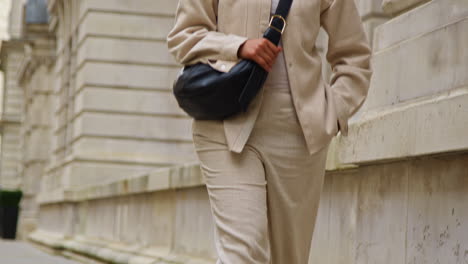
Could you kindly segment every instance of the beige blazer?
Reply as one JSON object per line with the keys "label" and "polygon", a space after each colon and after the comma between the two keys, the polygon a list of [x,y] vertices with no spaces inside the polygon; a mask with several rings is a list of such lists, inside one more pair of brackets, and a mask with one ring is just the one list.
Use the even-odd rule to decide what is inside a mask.
{"label": "beige blazer", "polygon": [[[348,129],[348,118],[358,110],[366,98],[372,72],[370,66],[371,49],[366,38],[354,0],[294,0],[290,12],[287,25],[282,40],[283,47],[294,105],[311,155],[326,145],[340,131],[346,137]],[[240,59],[236,55],[241,44],[249,38],[260,38],[268,26],[270,16],[271,0],[179,0],[174,26],[167,36],[167,44],[170,52],[180,64],[188,65],[199,62],[208,63],[216,69],[227,73]],[[241,152],[254,125],[261,104],[262,96],[261,91],[250,106],[248,111],[223,121],[225,134],[230,151]],[[315,46],[317,36],[321,25],[329,35],[328,52],[326,56],[332,67],[333,71],[330,85],[324,82],[321,72],[321,59]]]}

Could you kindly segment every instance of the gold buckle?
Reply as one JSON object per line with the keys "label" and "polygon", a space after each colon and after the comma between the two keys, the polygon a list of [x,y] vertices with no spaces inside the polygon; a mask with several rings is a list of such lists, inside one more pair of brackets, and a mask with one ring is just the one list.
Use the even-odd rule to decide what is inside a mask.
{"label": "gold buckle", "polygon": [[[273,15],[270,20],[269,27],[277,31],[282,34],[283,34],[284,31],[286,27],[286,23],[287,24],[285,19],[280,15]],[[283,28],[281,30],[278,28],[272,25],[273,20],[275,17],[281,19],[283,22]]]}

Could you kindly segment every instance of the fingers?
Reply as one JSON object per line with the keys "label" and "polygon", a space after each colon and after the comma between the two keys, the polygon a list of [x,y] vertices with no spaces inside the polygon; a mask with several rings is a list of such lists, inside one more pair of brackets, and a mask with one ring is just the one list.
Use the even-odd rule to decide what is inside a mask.
{"label": "fingers", "polygon": [[265,53],[273,60],[276,58],[277,54],[275,45],[270,42],[271,41],[265,40],[261,51]]}
{"label": "fingers", "polygon": [[262,40],[261,47],[261,51],[265,52],[270,59],[273,60],[276,58],[279,52],[279,48],[267,39],[263,38]]}
{"label": "fingers", "polygon": [[240,48],[238,52],[240,58],[252,59],[268,72],[271,71],[273,65],[276,58],[278,54],[282,49],[278,47],[271,42],[267,38],[257,39],[247,40]]}
{"label": "fingers", "polygon": [[271,55],[267,52],[263,50],[259,52],[256,55],[264,61],[267,66],[267,69],[265,70],[269,71],[271,70],[273,66],[274,60],[275,57]]}
{"label": "fingers", "polygon": [[268,50],[272,51],[275,55],[276,56],[279,52],[281,48],[275,45],[270,41],[265,39],[268,47]]}
{"label": "fingers", "polygon": [[266,60],[259,56],[255,56],[257,57],[254,57],[254,61],[260,65],[264,70],[265,68],[265,71],[270,72],[272,66],[265,61]]}
{"label": "fingers", "polygon": [[256,54],[257,60],[256,60],[267,72],[271,71],[273,65],[276,58],[278,54],[281,50],[282,49],[276,46],[268,40],[264,38],[263,38],[259,44],[258,47]]}

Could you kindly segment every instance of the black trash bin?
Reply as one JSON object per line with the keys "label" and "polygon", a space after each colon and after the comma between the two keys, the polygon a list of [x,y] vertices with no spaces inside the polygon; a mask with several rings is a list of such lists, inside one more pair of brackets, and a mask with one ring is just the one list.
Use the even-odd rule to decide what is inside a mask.
{"label": "black trash bin", "polygon": [[16,235],[17,226],[19,211],[19,203],[21,199],[22,195],[22,191],[12,191],[0,190],[0,237],[6,239],[15,239]]}

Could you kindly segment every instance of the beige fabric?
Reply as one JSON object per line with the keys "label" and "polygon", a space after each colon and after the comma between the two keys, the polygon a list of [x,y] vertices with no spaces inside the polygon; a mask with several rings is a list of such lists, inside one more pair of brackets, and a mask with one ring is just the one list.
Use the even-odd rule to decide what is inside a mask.
{"label": "beige fabric", "polygon": [[[304,136],[294,108],[286,75],[281,64],[277,61],[266,83],[262,106],[251,134],[241,154],[233,152],[228,149],[222,121],[193,121],[193,136],[196,150],[200,160],[209,196],[215,224],[215,241],[219,259],[217,264],[307,264],[310,246],[323,181],[328,144],[313,155],[309,155]],[[285,81],[276,76],[286,77]]]}
{"label": "beige fabric", "polygon": [[[347,119],[359,109],[367,94],[371,75],[370,64],[370,50],[354,0],[294,0],[288,19],[288,25],[282,39],[292,96],[309,151],[312,154],[324,147],[338,131],[337,120],[343,135],[347,135]],[[218,70],[227,72],[240,60],[237,56],[238,48],[249,38],[260,38],[268,25],[272,0],[180,0],[177,8],[175,24],[167,37],[168,48],[178,62],[184,64],[193,64],[199,62],[208,63]],[[249,111],[224,120],[224,130],[229,150],[240,153],[249,137],[261,105],[262,91]],[[327,58],[333,69],[333,75],[331,79],[331,86],[323,82],[321,71],[321,59],[315,47],[316,38],[321,25],[330,36]]]}

